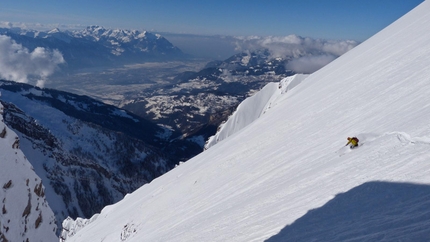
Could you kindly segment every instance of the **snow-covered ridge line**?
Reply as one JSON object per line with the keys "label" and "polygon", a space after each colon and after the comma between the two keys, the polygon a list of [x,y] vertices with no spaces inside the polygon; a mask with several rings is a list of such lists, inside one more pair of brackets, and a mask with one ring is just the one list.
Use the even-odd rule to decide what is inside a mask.
{"label": "snow-covered ridge line", "polygon": [[66,241],[69,237],[73,237],[77,232],[89,224],[95,221],[99,215],[100,214],[95,214],[89,219],[78,218],[74,220],[70,217],[68,217],[63,221],[62,226],[62,231],[60,237],[60,242]]}
{"label": "snow-covered ridge line", "polygon": [[[115,29],[105,28],[101,26],[94,25],[78,30],[67,30],[63,31],[58,28],[55,28],[48,31],[43,31],[28,29],[23,29],[18,27],[12,28],[8,28],[0,27],[1,29],[5,30],[25,36],[36,38],[46,38],[54,36],[54,37],[69,43],[72,37],[81,38],[89,37],[94,40],[98,41],[102,38],[112,38],[120,40],[124,42],[130,42],[131,39],[158,39],[163,37],[159,34],[154,34],[150,32],[146,31],[133,30],[125,29]],[[67,36],[69,38],[63,38]]]}
{"label": "snow-covered ridge line", "polygon": [[102,38],[111,38],[120,40],[124,42],[129,42],[133,39],[156,39],[163,38],[158,34],[153,34],[149,32],[145,31],[132,30],[122,29],[107,29],[101,26],[89,26],[83,30],[76,30],[72,32],[75,37],[90,37],[98,41]]}
{"label": "snow-covered ridge line", "polygon": [[279,83],[269,83],[254,95],[246,99],[239,105],[234,113],[230,116],[226,122],[220,125],[217,133],[209,138],[205,145],[205,149],[208,149],[223,140],[236,133],[253,122],[268,111],[271,107],[275,106],[279,97],[295,87],[305,80],[310,75],[300,74],[295,74],[297,75],[290,76],[283,79]]}

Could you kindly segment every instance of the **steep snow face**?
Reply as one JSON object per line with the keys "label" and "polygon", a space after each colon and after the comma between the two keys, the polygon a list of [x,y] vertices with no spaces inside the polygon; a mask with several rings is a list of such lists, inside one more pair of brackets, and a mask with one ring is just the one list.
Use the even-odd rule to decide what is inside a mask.
{"label": "steep snow face", "polygon": [[309,75],[297,74],[296,75],[285,78],[278,84],[276,83],[269,83],[259,92],[243,101],[229,119],[219,127],[218,132],[214,136],[210,137],[205,146],[205,149],[207,149],[237,132],[245,127],[254,121],[262,115],[269,109],[276,104],[279,97],[299,84]]}
{"label": "steep snow face", "polygon": [[[19,141],[18,136],[3,123],[3,118],[0,122],[0,186],[2,186],[0,193],[0,241],[34,241],[38,242],[45,241],[59,241],[55,234],[57,228],[54,215],[45,198],[45,189],[40,179],[35,173],[31,165],[19,148]],[[4,107],[0,104],[1,115]]]}
{"label": "steep snow face", "polygon": [[[124,198],[116,204],[105,208],[97,218],[66,241],[118,241],[118,237],[126,241],[314,241],[380,240],[395,241],[399,240],[424,241],[430,237],[429,221],[430,195],[430,84],[430,1],[425,1],[415,9],[373,37],[308,77],[301,83],[277,99],[276,104],[251,124],[216,145]],[[345,146],[347,136],[357,136],[362,146],[352,150]]]}

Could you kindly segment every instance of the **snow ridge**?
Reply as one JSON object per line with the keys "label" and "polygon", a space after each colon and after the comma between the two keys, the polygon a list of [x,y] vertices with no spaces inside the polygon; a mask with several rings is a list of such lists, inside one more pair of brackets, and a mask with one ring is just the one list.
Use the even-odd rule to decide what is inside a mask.
{"label": "snow ridge", "polygon": [[239,105],[234,113],[230,116],[226,122],[220,125],[216,134],[208,139],[205,145],[205,150],[213,146],[217,143],[236,133],[253,122],[266,112],[277,103],[277,99],[288,91],[292,89],[306,79],[310,75],[301,74],[297,74],[283,79],[278,83],[269,83],[261,90],[254,95],[246,99]]}
{"label": "snow ridge", "polygon": [[68,239],[66,238],[72,237],[80,230],[89,224],[95,221],[97,218],[99,214],[96,214],[89,219],[78,218],[74,220],[70,217],[68,217],[63,221],[62,226],[62,231],[60,237],[60,242],[65,241]]}

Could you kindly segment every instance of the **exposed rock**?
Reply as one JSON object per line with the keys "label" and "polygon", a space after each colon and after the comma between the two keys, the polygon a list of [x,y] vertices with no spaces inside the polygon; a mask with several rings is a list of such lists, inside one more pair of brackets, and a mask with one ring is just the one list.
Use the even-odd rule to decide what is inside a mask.
{"label": "exposed rock", "polygon": [[28,193],[28,201],[27,205],[24,210],[22,214],[22,218],[23,217],[27,218],[28,216],[31,212],[32,205],[31,202],[31,193]]}
{"label": "exposed rock", "polygon": [[37,229],[40,225],[42,222],[42,212],[40,212],[38,217],[37,218],[35,222],[35,228]]}
{"label": "exposed rock", "polygon": [[4,183],[3,188],[6,189],[10,188],[12,184],[12,180],[10,180],[5,184]]}
{"label": "exposed rock", "polygon": [[12,148],[15,149],[19,149],[19,138],[17,137],[15,137],[15,140],[13,144],[12,143]]}
{"label": "exposed rock", "polygon": [[39,184],[35,186],[34,191],[35,194],[40,197],[44,197],[45,193],[44,195],[44,190],[42,184],[42,182],[39,183]]}
{"label": "exposed rock", "polygon": [[4,127],[0,134],[0,138],[5,138],[6,136],[6,127]]}

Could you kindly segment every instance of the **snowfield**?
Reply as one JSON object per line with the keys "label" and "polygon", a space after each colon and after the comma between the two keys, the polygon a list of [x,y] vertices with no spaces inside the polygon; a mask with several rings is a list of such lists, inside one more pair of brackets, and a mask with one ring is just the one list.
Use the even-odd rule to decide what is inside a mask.
{"label": "snowfield", "polygon": [[[243,115],[236,117],[248,124],[199,155],[125,197],[122,201],[107,207],[96,217],[67,241],[235,241],[428,241],[430,237],[430,67],[430,1],[425,1],[409,13],[371,38],[300,82],[291,89],[278,95],[264,115],[252,120]],[[362,144],[359,148],[352,150],[345,146],[347,136],[357,136]],[[68,220],[66,224],[72,227],[73,223]],[[277,85],[274,91],[282,92]],[[63,237],[68,237],[64,230]]]}

